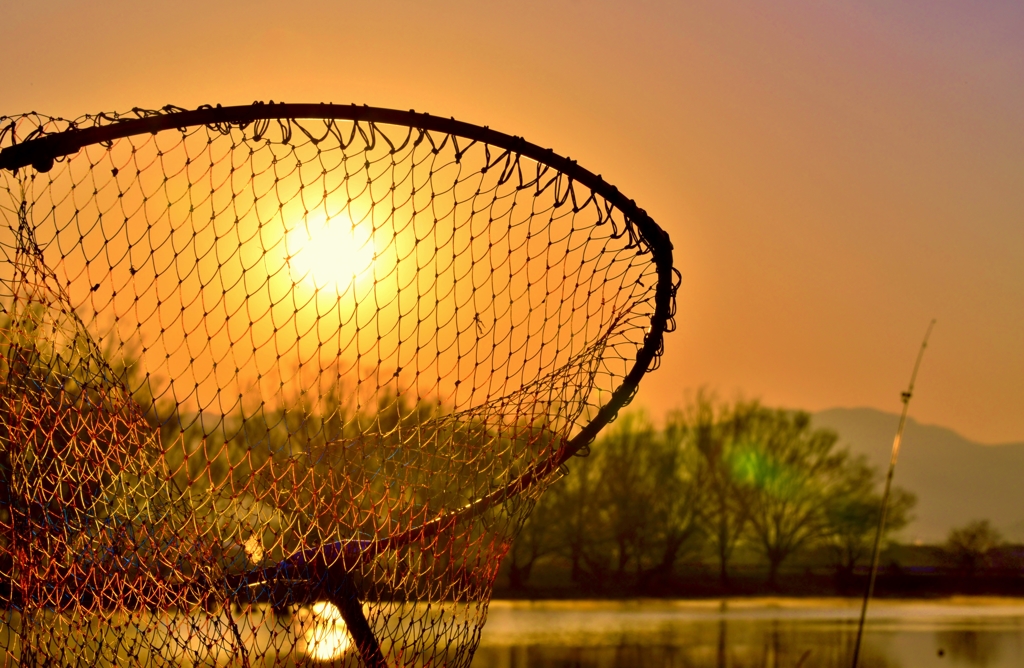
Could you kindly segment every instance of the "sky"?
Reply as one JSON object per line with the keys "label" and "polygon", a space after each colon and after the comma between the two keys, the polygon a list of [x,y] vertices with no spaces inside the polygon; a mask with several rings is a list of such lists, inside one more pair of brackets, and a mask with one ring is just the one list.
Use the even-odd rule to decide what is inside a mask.
{"label": "sky", "polygon": [[671,236],[682,281],[676,331],[667,338],[663,366],[644,380],[635,401],[657,417],[705,385],[724,397],[759,397],[765,404],[810,410],[867,406],[897,413],[922,336],[932,317],[938,321],[919,376],[911,413],[919,422],[945,425],[974,440],[992,443],[1024,440],[1024,50],[1024,4],[1013,1],[905,0],[901,2],[808,0],[672,2],[666,0],[475,2],[398,1],[92,2],[3,0],[0,35],[7,61],[0,73],[0,115],[33,111],[71,117],[96,111],[267,101],[355,103],[431,112],[519,135],[579,161],[637,201]]}

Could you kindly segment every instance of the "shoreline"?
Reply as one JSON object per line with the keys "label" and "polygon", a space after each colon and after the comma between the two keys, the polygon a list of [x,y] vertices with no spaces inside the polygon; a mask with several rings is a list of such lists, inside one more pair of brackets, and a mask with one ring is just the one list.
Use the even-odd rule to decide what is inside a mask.
{"label": "shoreline", "polygon": [[[699,610],[704,609],[717,611],[772,608],[796,610],[800,609],[849,608],[859,612],[862,599],[855,597],[823,596],[796,596],[777,595],[773,596],[734,596],[699,598],[674,597],[670,598],[647,597],[609,598],[574,598],[557,599],[491,598],[489,605],[503,607],[534,607],[555,610],[562,608],[576,610],[588,608],[673,607]],[[872,599],[870,609],[918,606],[940,607],[1019,608],[1024,615],[1024,596],[962,595],[953,596],[892,598]]]}

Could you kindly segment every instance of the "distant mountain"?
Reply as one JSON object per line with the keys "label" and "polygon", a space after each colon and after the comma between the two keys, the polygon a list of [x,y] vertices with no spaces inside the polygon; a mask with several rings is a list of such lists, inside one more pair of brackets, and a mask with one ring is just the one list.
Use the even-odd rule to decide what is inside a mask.
{"label": "distant mountain", "polygon": [[[907,422],[893,483],[915,493],[918,498],[914,521],[898,536],[904,541],[944,542],[950,529],[976,519],[988,519],[1010,540],[1024,543],[1024,442],[989,445],[973,442],[947,428],[919,424],[911,418]],[[835,408],[815,413],[813,419],[815,426],[829,428],[838,432],[841,444],[848,444],[853,452],[866,454],[884,475],[887,469],[899,416],[868,408]]]}

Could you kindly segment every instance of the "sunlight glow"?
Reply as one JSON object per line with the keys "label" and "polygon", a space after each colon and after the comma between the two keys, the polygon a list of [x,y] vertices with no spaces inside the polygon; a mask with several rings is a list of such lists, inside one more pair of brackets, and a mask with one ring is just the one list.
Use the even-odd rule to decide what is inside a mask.
{"label": "sunlight glow", "polygon": [[371,236],[362,226],[353,224],[347,216],[341,215],[330,218],[311,216],[285,236],[287,258],[292,280],[296,283],[311,283],[317,291],[334,289],[340,294],[348,290],[357,279],[371,272],[375,257],[375,251]]}
{"label": "sunlight glow", "polygon": [[306,654],[315,660],[322,661],[327,661],[335,659],[343,654],[351,646],[351,639],[339,609],[330,602],[316,602],[311,607],[313,625],[305,632]]}

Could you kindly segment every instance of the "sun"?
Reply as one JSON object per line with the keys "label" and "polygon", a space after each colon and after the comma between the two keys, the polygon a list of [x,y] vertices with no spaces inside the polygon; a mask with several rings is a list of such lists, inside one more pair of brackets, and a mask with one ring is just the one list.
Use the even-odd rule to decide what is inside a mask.
{"label": "sun", "polygon": [[335,290],[340,294],[349,289],[355,281],[371,271],[375,257],[372,234],[364,230],[365,226],[354,224],[345,214],[333,217],[307,217],[304,222],[286,234],[285,245],[292,281],[296,284],[312,284],[317,291]]}

